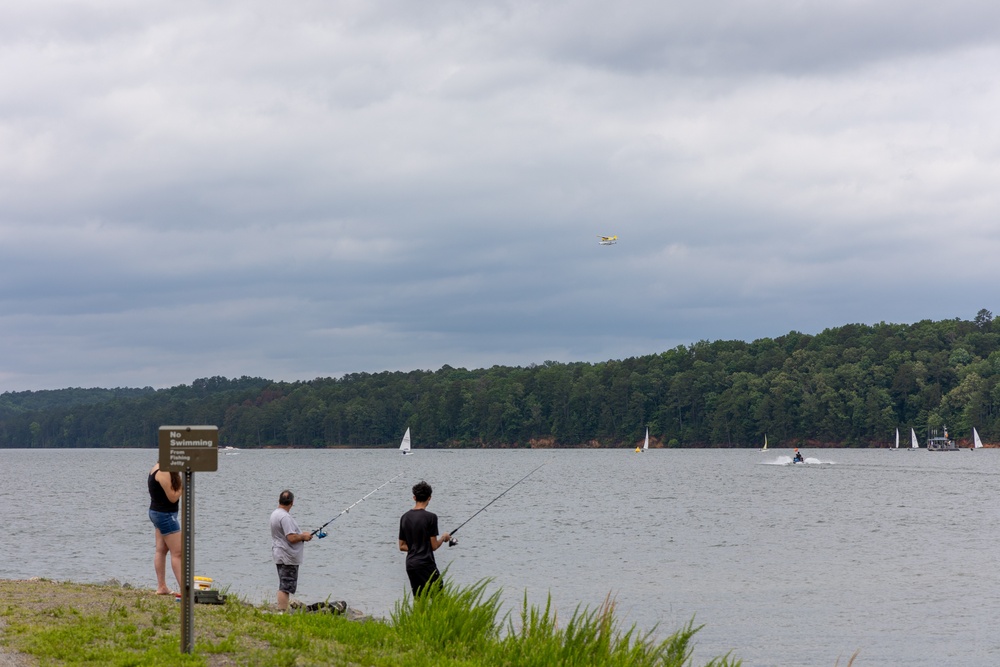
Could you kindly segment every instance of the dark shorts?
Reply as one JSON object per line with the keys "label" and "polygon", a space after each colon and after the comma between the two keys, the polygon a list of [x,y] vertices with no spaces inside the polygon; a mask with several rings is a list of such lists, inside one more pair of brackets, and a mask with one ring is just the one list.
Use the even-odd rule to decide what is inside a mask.
{"label": "dark shorts", "polygon": [[414,595],[417,595],[421,589],[426,587],[428,583],[440,581],[440,574],[435,564],[432,563],[411,568],[407,566],[407,573],[411,586]]}
{"label": "dark shorts", "polygon": [[297,588],[297,582],[299,565],[280,564],[276,564],[279,580],[279,591],[294,594]]}
{"label": "dark shorts", "polygon": [[169,535],[181,530],[177,512],[161,512],[153,510],[149,510],[148,515],[155,528],[159,530],[162,535]]}

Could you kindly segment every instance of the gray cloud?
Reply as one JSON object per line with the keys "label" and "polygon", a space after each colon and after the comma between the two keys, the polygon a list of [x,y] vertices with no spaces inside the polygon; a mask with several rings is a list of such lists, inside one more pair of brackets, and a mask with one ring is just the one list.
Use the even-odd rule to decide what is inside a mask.
{"label": "gray cloud", "polygon": [[[0,8],[0,331],[8,353],[0,367],[0,390],[101,385],[164,386],[214,374],[303,379],[346,372],[620,358],[707,339],[773,336],[853,322],[972,316],[992,299],[998,211],[997,10],[985,2],[943,6],[854,3],[818,7],[779,2],[609,6],[591,2],[533,3],[176,3],[159,8],[96,0],[89,3],[44,2]],[[619,245],[599,248],[596,235],[617,233]]]}
{"label": "gray cloud", "polygon": [[956,4],[891,2],[806,3],[765,0],[738,3],[718,0],[694,4],[635,3],[615,5],[590,1],[582,2],[548,3],[541,8],[520,6],[509,18],[504,36],[514,41],[517,34],[527,35],[530,48],[567,60],[629,72],[670,71],[685,75],[729,77],[778,72],[797,76],[848,70],[880,61],[994,44],[998,36],[1000,12],[994,3],[975,0]]}

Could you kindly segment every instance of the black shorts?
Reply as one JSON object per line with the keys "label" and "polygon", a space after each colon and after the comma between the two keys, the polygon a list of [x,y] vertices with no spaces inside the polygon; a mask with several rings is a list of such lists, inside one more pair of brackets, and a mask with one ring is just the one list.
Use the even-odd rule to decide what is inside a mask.
{"label": "black shorts", "polygon": [[437,583],[440,579],[440,574],[435,563],[431,563],[413,567],[407,567],[407,573],[414,596],[416,595],[429,584]]}
{"label": "black shorts", "polygon": [[276,564],[279,580],[279,591],[294,594],[297,588],[297,582],[299,565],[282,564]]}

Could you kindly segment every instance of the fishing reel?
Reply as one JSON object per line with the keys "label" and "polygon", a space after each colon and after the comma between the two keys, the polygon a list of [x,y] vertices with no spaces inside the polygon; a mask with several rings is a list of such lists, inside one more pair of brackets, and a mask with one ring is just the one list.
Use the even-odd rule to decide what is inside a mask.
{"label": "fishing reel", "polygon": [[449,548],[457,545],[459,543],[458,542],[457,538],[453,537],[451,537],[448,542],[448,544]]}
{"label": "fishing reel", "polygon": [[327,537],[328,533],[324,531],[321,528],[316,534],[317,538],[321,539]]}

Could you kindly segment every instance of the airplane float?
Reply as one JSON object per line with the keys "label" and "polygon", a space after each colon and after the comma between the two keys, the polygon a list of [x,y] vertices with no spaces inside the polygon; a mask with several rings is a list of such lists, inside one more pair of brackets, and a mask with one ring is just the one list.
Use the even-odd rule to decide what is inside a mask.
{"label": "airplane float", "polygon": [[617,235],[611,236],[599,236],[599,244],[608,246],[617,244]]}

